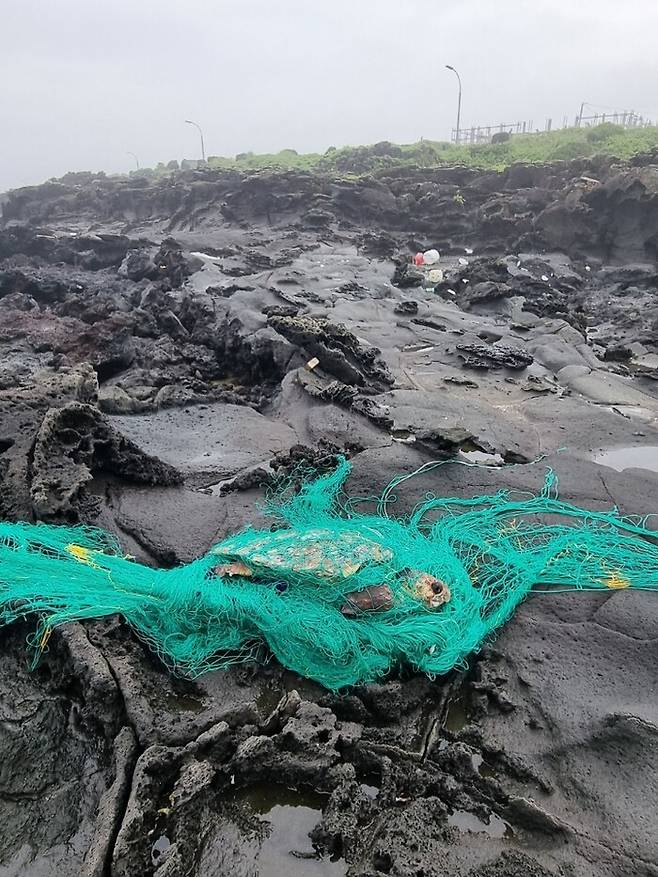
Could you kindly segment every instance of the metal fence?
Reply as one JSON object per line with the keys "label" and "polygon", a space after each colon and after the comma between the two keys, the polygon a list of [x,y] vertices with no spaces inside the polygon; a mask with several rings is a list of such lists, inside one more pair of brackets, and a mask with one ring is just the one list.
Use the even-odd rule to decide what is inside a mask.
{"label": "metal fence", "polygon": [[510,123],[499,123],[488,125],[473,126],[469,128],[452,129],[451,138],[452,143],[464,145],[474,145],[506,140],[513,136],[524,134],[534,134],[572,127],[591,127],[605,123],[611,123],[626,128],[646,127],[655,123],[632,111],[620,111],[584,116],[578,113],[572,123],[566,114],[559,124],[553,125],[553,118],[547,118],[542,128],[535,128],[533,120]]}
{"label": "metal fence", "polygon": [[576,117],[576,127],[590,127],[605,123],[610,123],[627,128],[647,127],[654,123],[650,120],[645,120],[643,116],[632,111],[625,111],[623,112],[603,113],[585,117],[581,115]]}

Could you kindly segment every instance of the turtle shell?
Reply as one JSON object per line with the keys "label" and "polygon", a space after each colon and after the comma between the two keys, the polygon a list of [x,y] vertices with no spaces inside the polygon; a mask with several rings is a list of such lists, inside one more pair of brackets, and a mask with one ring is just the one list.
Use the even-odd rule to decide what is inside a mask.
{"label": "turtle shell", "polygon": [[215,546],[213,553],[224,562],[232,564],[241,563],[256,574],[260,571],[273,575],[304,574],[327,579],[344,579],[356,573],[365,565],[371,563],[383,563],[391,560],[394,554],[388,549],[354,531],[338,532],[326,529],[315,529],[302,532],[294,530],[282,530],[264,535],[260,534],[249,542],[245,542],[244,535],[235,539],[230,538]]}

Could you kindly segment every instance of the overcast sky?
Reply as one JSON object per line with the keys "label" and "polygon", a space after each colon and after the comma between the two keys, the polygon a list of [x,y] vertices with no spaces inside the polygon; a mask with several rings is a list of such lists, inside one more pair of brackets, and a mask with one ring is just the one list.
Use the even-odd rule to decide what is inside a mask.
{"label": "overcast sky", "polygon": [[470,124],[531,119],[542,128],[546,117],[575,117],[582,100],[604,107],[634,109],[658,116],[658,0],[21,0],[0,0],[0,191],[78,170],[126,171],[135,164],[128,151],[136,152],[143,167],[174,158],[199,157],[198,135],[183,119],[192,118],[204,127],[207,153],[229,155],[248,150],[268,152],[290,147],[303,151],[325,151],[327,147],[390,140],[406,143],[420,138],[447,139],[456,114],[457,82],[444,64],[453,64],[461,73],[464,88],[462,122]]}

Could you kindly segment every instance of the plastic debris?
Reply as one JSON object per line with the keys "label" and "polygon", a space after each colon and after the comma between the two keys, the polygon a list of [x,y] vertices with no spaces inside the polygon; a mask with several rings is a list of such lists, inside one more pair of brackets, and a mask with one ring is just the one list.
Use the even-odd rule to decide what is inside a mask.
{"label": "plastic debris", "polygon": [[424,263],[424,257],[423,253],[419,252],[415,254],[414,260],[414,264],[418,267],[422,267]]}
{"label": "plastic debris", "polygon": [[473,248],[469,247],[465,247],[464,249],[466,254],[468,255],[472,255],[474,251]]}
{"label": "plastic debris", "polygon": [[444,275],[443,271],[440,269],[431,269],[428,274],[428,279],[431,284],[434,285],[443,281]]}
{"label": "plastic debris", "polygon": [[423,253],[424,264],[430,266],[436,264],[440,259],[440,254],[438,250],[434,249],[429,249]]}
{"label": "plastic debris", "polygon": [[549,277],[548,276],[544,274],[545,275],[541,275],[541,280],[545,282],[547,282],[549,281]]}
{"label": "plastic debris", "polygon": [[458,261],[460,266],[466,266],[470,263],[469,262],[466,258],[462,257],[459,257]]}
{"label": "plastic debris", "polygon": [[312,371],[320,364],[320,360],[316,357],[311,358],[306,364],[306,368],[311,371]]}

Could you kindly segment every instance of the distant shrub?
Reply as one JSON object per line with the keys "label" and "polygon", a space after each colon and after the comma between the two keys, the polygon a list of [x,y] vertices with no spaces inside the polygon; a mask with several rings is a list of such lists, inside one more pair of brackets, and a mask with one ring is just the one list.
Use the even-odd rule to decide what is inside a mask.
{"label": "distant shrub", "polygon": [[584,141],[574,140],[566,141],[555,146],[547,160],[571,160],[584,157],[591,155],[593,150],[589,144]]}
{"label": "distant shrub", "polygon": [[383,156],[402,157],[403,151],[401,147],[388,141],[380,141],[371,146],[370,149],[374,155]]}
{"label": "distant shrub", "polygon": [[612,137],[624,134],[625,130],[622,126],[607,122],[587,129],[584,135],[589,143],[600,143]]}
{"label": "distant shrub", "polygon": [[499,165],[504,164],[510,159],[511,141],[494,144],[482,144],[469,147],[470,154],[476,164],[483,162],[487,165]]}

